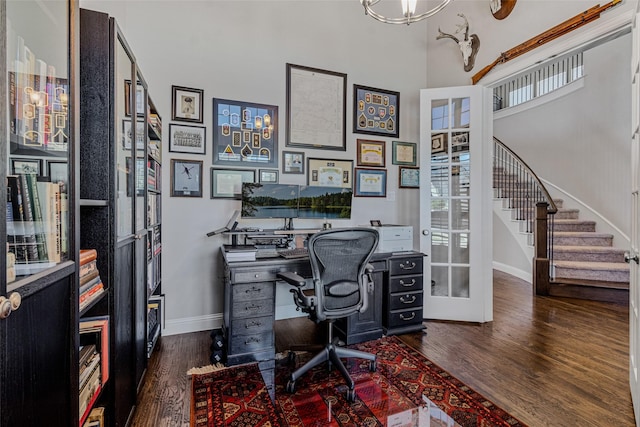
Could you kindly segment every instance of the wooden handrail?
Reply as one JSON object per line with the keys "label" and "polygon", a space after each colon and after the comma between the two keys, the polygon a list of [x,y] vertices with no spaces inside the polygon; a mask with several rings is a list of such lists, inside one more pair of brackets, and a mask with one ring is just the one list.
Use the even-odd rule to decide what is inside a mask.
{"label": "wooden handrail", "polygon": [[472,84],[475,84],[497,65],[506,62],[532,50],[544,44],[570,32],[600,17],[600,14],[622,2],[622,0],[614,0],[602,6],[597,5],[563,22],[540,34],[502,53],[498,58],[475,74],[472,78]]}

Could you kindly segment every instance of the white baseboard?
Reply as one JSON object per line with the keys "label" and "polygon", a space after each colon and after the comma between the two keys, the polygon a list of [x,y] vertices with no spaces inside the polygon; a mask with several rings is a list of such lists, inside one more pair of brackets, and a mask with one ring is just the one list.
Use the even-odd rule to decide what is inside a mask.
{"label": "white baseboard", "polygon": [[223,321],[223,314],[221,313],[204,316],[169,320],[166,320],[165,327],[162,331],[162,335],[167,336],[187,333],[211,330],[221,328]]}
{"label": "white baseboard", "polygon": [[493,261],[493,269],[512,275],[516,277],[529,283],[532,283],[532,272],[529,272],[518,269],[511,266],[500,263]]}

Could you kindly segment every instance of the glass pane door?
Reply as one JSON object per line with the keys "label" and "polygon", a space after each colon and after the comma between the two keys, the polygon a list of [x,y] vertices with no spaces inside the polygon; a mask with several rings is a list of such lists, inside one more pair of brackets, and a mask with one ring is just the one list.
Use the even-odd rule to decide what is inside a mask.
{"label": "glass pane door", "polygon": [[491,121],[484,113],[486,88],[469,87],[423,90],[421,94],[421,145],[427,149],[421,150],[421,169],[428,172],[421,174],[421,210],[421,251],[428,255],[426,259],[431,268],[425,267],[425,294],[424,317],[432,319],[486,321],[491,319],[491,263],[492,259],[491,232],[492,215],[490,210],[491,194],[489,149]]}
{"label": "glass pane door", "polygon": [[7,151],[7,237],[9,248],[7,284],[52,267],[69,258],[69,175],[68,170],[69,148],[69,91],[68,48],[68,5],[66,1],[33,2],[9,1],[6,5],[7,42],[6,59],[6,81],[8,85],[6,104],[8,108],[8,143],[4,146]]}

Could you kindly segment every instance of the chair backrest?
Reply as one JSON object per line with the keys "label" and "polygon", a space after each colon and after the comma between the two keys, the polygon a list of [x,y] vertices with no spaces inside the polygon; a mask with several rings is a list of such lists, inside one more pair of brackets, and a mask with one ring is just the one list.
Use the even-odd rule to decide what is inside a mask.
{"label": "chair backrest", "polygon": [[377,246],[379,238],[378,233],[375,229],[367,228],[345,228],[325,230],[315,234],[309,239],[308,246],[316,297],[318,305],[315,309],[315,316],[318,321],[343,317],[365,310],[367,305],[368,281],[365,275],[365,269],[371,257]]}

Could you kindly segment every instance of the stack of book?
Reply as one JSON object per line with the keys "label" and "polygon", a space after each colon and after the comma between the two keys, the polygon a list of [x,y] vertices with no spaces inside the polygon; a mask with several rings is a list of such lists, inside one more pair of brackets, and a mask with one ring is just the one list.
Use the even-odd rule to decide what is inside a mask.
{"label": "stack of book", "polygon": [[79,307],[80,311],[87,307],[104,293],[104,286],[101,280],[97,266],[97,251],[94,249],[80,249],[80,272]]}
{"label": "stack of book", "polygon": [[105,384],[109,377],[109,316],[95,316],[97,317],[83,318],[79,324],[80,342],[79,373],[79,405],[80,425],[90,418],[88,418],[92,412],[92,408]]}
{"label": "stack of book", "polygon": [[225,244],[224,247],[225,255],[228,262],[249,261],[256,261],[256,256],[257,248],[253,245],[231,245]]}

